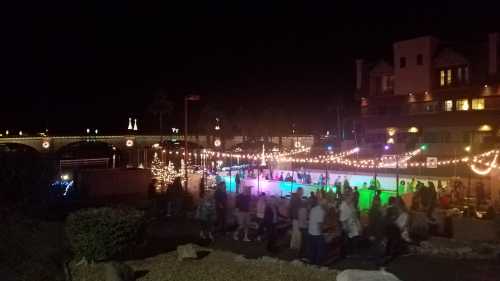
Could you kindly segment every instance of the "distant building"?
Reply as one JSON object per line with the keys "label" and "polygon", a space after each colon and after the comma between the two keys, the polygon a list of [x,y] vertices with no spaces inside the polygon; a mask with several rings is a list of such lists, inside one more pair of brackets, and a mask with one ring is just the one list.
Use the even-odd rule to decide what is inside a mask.
{"label": "distant building", "polygon": [[448,43],[431,36],[427,36],[393,43],[393,60],[381,60],[371,63],[360,59],[356,61],[356,95],[360,104],[360,115],[356,123],[357,141],[366,148],[376,149],[382,145],[393,143],[401,151],[411,149],[420,143],[427,143],[431,152],[441,155],[463,154],[463,147],[472,144],[475,151],[484,150],[499,144],[500,128],[500,83],[499,37],[498,33],[491,33],[481,43],[472,42],[460,45]]}

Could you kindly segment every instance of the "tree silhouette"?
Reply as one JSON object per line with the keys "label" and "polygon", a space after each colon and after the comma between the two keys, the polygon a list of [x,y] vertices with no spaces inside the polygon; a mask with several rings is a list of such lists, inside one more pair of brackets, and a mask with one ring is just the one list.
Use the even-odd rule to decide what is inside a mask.
{"label": "tree silhouette", "polygon": [[161,140],[163,139],[163,117],[168,116],[170,116],[173,112],[174,107],[173,104],[166,93],[162,91],[159,91],[155,96],[151,104],[150,104],[148,109],[148,113],[154,116],[159,118],[159,128]]}
{"label": "tree silhouette", "polygon": [[235,114],[234,113],[235,126],[239,131],[240,134],[245,137],[252,136],[253,136],[253,128],[256,122],[252,122],[250,115],[250,114],[244,107],[240,106],[237,110]]}
{"label": "tree silhouette", "polygon": [[217,133],[221,134],[229,129],[225,127],[227,124],[226,116],[225,112],[217,105],[212,103],[207,103],[203,108],[201,112],[200,117],[198,121],[198,127],[204,131],[205,133],[209,135],[214,132],[215,126],[219,123],[221,130]]}

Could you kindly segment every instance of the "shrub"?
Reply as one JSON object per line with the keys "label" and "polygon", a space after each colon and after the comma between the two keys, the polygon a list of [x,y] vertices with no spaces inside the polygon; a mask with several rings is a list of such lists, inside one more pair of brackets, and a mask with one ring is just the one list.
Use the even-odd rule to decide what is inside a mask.
{"label": "shrub", "polygon": [[77,258],[81,258],[85,257],[88,261],[98,261],[105,260],[116,257],[122,253],[136,242],[141,230],[144,225],[144,216],[143,212],[132,209],[98,208],[92,208],[78,211],[69,215],[66,222],[66,232],[72,249]]}

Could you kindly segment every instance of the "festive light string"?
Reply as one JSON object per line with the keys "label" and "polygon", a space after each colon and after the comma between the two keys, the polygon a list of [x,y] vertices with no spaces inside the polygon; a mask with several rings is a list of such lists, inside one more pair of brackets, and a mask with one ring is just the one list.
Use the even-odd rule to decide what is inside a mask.
{"label": "festive light string", "polygon": [[[484,170],[477,168],[475,164],[472,164],[470,166],[471,170],[477,174],[482,176],[487,175],[494,169],[497,168],[497,160],[499,153],[499,151],[495,149],[494,154],[492,161],[485,163],[486,167]],[[477,160],[475,156],[473,159],[473,162],[476,163],[482,163],[481,160]],[[490,153],[486,155],[491,155],[491,153]]]}
{"label": "festive light string", "polygon": [[285,157],[302,153],[310,152],[310,147],[301,147],[303,148],[294,149],[290,151],[281,153],[269,153],[249,154],[231,153],[217,152],[208,150],[204,150],[203,154],[214,157],[219,158],[233,158],[240,159],[259,160],[263,158],[271,160],[275,160],[282,157]]}
{"label": "festive light string", "polygon": [[[423,151],[420,148],[410,152],[405,153],[401,156],[392,156],[384,157],[385,162],[380,159],[371,159],[351,160],[346,157],[359,152],[359,148],[355,148],[350,150],[334,154],[324,154],[311,157],[294,157],[298,154],[310,152],[311,147],[303,147],[291,150],[287,152],[277,153],[258,153],[260,154],[250,153],[246,154],[242,153],[231,153],[219,152],[208,150],[199,153],[188,153],[189,156],[201,157],[206,158],[210,157],[221,158],[231,158],[249,160],[262,160],[262,159],[280,162],[307,163],[322,164],[336,164],[349,167],[368,169],[395,167],[396,163],[396,158],[399,157],[398,162],[401,168],[406,167],[426,167],[428,162],[422,161],[410,162],[410,160]],[[478,169],[473,163],[469,165],[473,171],[479,174],[484,173],[488,174],[492,169],[500,169],[496,162],[498,157],[494,157],[493,161],[482,160],[492,155],[497,156],[500,150],[491,150],[474,156],[468,156],[439,161],[435,164],[439,167],[454,165],[461,163],[468,163],[471,158],[471,162],[484,165],[487,170],[483,171]],[[167,154],[184,155],[184,152],[174,151],[169,151]]]}

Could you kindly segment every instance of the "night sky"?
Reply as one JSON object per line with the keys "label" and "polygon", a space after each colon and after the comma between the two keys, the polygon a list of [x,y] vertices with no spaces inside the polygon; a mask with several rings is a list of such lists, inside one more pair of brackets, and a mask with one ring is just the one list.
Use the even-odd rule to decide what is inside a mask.
{"label": "night sky", "polygon": [[[128,116],[138,117],[144,129],[154,128],[145,112],[155,93],[162,91],[168,93],[176,103],[176,112],[167,122],[171,125],[182,126],[182,96],[191,92],[199,93],[203,99],[192,107],[194,119],[205,104],[212,103],[231,110],[241,105],[254,114],[265,108],[285,110],[300,123],[303,133],[334,121],[326,112],[338,95],[348,101],[354,85],[354,58],[361,57],[369,59],[390,55],[392,41],[430,34],[459,42],[486,38],[485,33],[499,29],[498,12],[484,4],[475,7],[463,6],[455,1],[435,1],[431,4],[420,1],[413,5],[401,0],[399,4],[377,1],[369,5],[357,0],[350,6],[341,6],[328,1],[296,5],[267,1],[247,1],[243,4],[227,5],[217,1],[81,1],[33,1],[13,4],[3,23],[1,62],[3,71],[0,87],[2,103],[0,130],[36,132],[48,127],[52,133],[83,132],[85,127],[98,128],[104,133],[115,133],[125,130]],[[173,6],[170,2],[183,2]]]}

